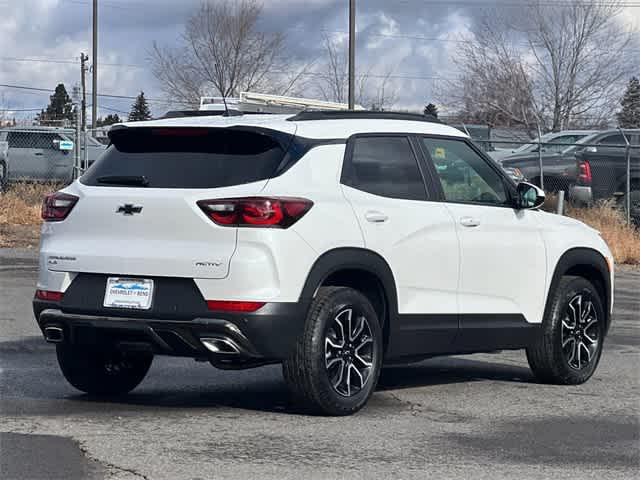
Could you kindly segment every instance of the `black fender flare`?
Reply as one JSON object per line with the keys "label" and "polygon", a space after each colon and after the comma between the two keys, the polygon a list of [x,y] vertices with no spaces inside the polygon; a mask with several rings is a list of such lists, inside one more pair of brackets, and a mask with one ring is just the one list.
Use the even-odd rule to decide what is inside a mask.
{"label": "black fender flare", "polygon": [[611,278],[608,264],[606,258],[598,251],[591,248],[580,247],[570,249],[563,253],[556,264],[555,268],[547,295],[547,299],[545,307],[545,319],[550,308],[551,293],[555,290],[562,277],[574,267],[588,267],[594,269],[598,272],[603,287],[605,291],[605,307],[606,325],[608,330],[610,323],[612,295]]}
{"label": "black fender flare", "polygon": [[341,270],[363,270],[377,277],[381,284],[385,298],[388,311],[389,319],[396,318],[398,310],[397,291],[394,276],[388,263],[378,254],[365,248],[349,247],[331,249],[321,255],[316,261],[310,270],[300,296],[300,301],[305,311],[307,311],[318,289],[330,275]]}

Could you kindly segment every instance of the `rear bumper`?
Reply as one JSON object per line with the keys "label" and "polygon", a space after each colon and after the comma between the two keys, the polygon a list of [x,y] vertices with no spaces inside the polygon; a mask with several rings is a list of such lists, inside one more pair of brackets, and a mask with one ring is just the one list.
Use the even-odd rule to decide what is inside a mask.
{"label": "rear bumper", "polygon": [[[299,303],[272,303],[251,314],[219,314],[212,318],[195,318],[188,320],[157,319],[72,313],[64,312],[59,305],[34,299],[34,314],[43,333],[50,327],[63,329],[59,342],[96,347],[113,346],[123,349],[146,350],[155,354],[188,357],[205,360],[223,368],[240,368],[281,361],[290,355],[303,328],[305,313]],[[201,339],[219,340],[230,348],[223,351],[213,351]]]}
{"label": "rear bumper", "polygon": [[569,194],[572,201],[582,205],[586,205],[591,203],[593,199],[592,188],[588,186],[575,185],[571,187]]}

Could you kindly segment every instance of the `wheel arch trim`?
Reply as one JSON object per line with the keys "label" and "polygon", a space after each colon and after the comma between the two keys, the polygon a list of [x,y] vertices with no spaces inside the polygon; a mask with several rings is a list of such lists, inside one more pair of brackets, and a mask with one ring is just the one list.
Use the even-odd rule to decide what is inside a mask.
{"label": "wheel arch trim", "polygon": [[[612,296],[611,273],[606,259],[602,253],[594,249],[585,247],[576,247],[568,250],[562,254],[556,263],[549,289],[547,293],[544,314],[546,319],[551,307],[551,293],[556,289],[561,278],[565,275],[573,268],[582,266],[594,269],[598,272],[603,286],[605,290],[605,297],[604,299],[607,330],[608,330],[611,316]],[[593,285],[597,288],[599,286]]]}
{"label": "wheel arch trim", "polygon": [[384,258],[375,252],[367,249],[355,247],[345,247],[330,250],[321,255],[315,262],[309,272],[300,296],[300,300],[306,311],[318,290],[331,275],[343,270],[362,270],[375,276],[380,282],[388,309],[389,321],[397,315],[398,309],[396,282],[390,267]]}

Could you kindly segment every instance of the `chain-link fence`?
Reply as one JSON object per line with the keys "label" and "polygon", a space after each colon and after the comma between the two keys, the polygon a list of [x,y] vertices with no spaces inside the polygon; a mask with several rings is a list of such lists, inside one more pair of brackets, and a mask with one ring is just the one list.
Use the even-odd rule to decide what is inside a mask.
{"label": "chain-link fence", "polygon": [[[516,181],[526,180],[539,186],[549,193],[558,193],[574,204],[583,205],[610,199],[628,214],[628,218],[640,223],[640,130],[611,130],[595,132],[578,131],[549,134],[533,140],[522,140],[522,132],[515,132],[510,139],[504,129],[497,135],[488,127],[457,125],[460,129],[468,133],[481,148],[498,162]],[[97,159],[106,148],[108,127],[85,132],[72,128],[48,127],[13,127],[0,129],[0,145],[8,146],[4,159],[4,174],[10,182],[19,180],[68,183],[77,178]]]}
{"label": "chain-link fence", "polygon": [[482,149],[495,160],[517,181],[528,181],[535,184],[551,194],[558,194],[575,205],[580,206],[589,205],[602,200],[609,200],[624,211],[628,221],[634,221],[640,224],[640,130],[611,130],[587,132],[561,132],[526,141],[514,139],[495,139],[488,135],[475,136],[472,130],[464,129]]}
{"label": "chain-link fence", "polygon": [[93,132],[81,132],[72,128],[44,127],[13,127],[0,129],[0,141],[7,147],[5,155],[6,170],[4,174],[8,182],[25,181],[69,183],[76,178],[97,159],[107,146],[94,138]]}

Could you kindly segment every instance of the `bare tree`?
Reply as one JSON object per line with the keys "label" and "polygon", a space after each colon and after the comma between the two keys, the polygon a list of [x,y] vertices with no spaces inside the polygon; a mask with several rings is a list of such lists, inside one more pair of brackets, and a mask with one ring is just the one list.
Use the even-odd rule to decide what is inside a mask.
{"label": "bare tree", "polygon": [[473,39],[463,47],[458,62],[461,71],[459,79],[450,86],[451,95],[457,98],[458,107],[464,111],[466,106],[475,105],[475,110],[487,117],[494,117],[502,124],[521,124],[530,129],[532,124],[539,123],[546,129],[556,131],[568,127],[575,122],[583,123],[589,118],[597,119],[598,124],[603,117],[612,117],[615,102],[611,99],[619,90],[619,84],[635,66],[625,53],[635,33],[627,31],[617,17],[623,8],[619,0],[604,2],[587,2],[580,0],[568,0],[554,4],[537,0],[532,2],[511,21],[497,10],[489,10],[481,21]]}
{"label": "bare tree", "polygon": [[[321,72],[317,72],[316,83],[316,88],[324,100],[347,104],[348,96],[348,60],[345,45],[325,35],[324,40],[324,47],[326,54],[326,63],[321,67]],[[391,81],[392,69],[388,69],[384,75],[372,75],[372,66],[365,71],[357,75],[355,97],[357,103],[371,109],[382,110],[392,108],[397,100],[397,90]]]}
{"label": "bare tree", "polygon": [[236,96],[242,91],[259,90],[283,94],[289,93],[302,76],[302,71],[290,72],[289,66],[282,58],[285,41],[284,35],[280,33],[265,33],[259,30],[258,24],[262,11],[262,5],[255,0],[216,0],[205,2],[187,21],[180,45],[176,47],[161,46],[154,42],[151,53],[153,72],[167,95],[178,103],[197,104],[201,96],[215,92],[225,96]]}
{"label": "bare tree", "polygon": [[549,127],[554,131],[567,128],[573,116],[583,116],[591,112],[596,112],[603,107],[610,108],[617,93],[620,80],[627,77],[630,68],[636,68],[624,54],[632,38],[616,19],[623,8],[618,0],[605,3],[574,0],[568,4],[557,6],[542,5],[538,1],[529,7],[530,17],[530,28],[523,28],[535,60],[532,64],[537,80],[537,93],[541,110],[548,119]]}
{"label": "bare tree", "polygon": [[521,59],[512,34],[503,28],[505,18],[499,15],[488,15],[481,18],[474,40],[462,44],[457,61],[460,72],[459,77],[446,85],[448,101],[458,108],[461,120],[467,123],[483,123],[506,126],[522,126],[528,130],[532,131],[538,120],[533,95],[533,82],[530,74]]}

